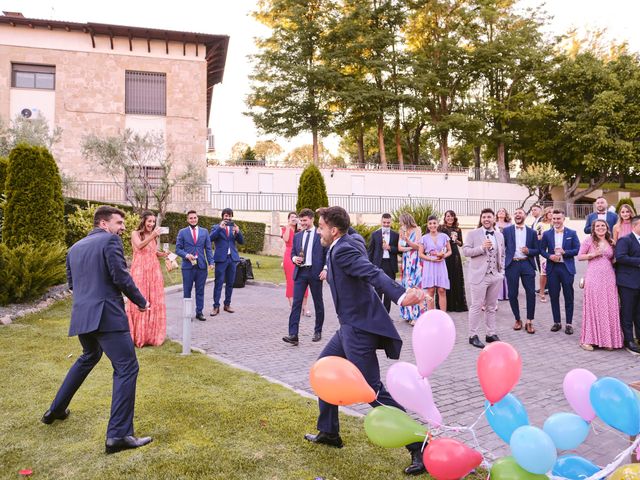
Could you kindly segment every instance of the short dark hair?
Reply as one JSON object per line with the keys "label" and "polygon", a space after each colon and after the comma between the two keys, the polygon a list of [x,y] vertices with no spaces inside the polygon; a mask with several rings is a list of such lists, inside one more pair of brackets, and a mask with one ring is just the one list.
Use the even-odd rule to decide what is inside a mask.
{"label": "short dark hair", "polygon": [[315,214],[314,211],[308,208],[304,208],[299,212],[298,216],[301,217],[315,218]]}
{"label": "short dark hair", "polygon": [[552,214],[562,214],[563,216],[566,215],[564,210],[557,208],[559,209],[554,209],[552,212]]}
{"label": "short dark hair", "polygon": [[535,203],[530,207],[533,208],[538,208],[542,209],[542,207],[539,203]]}
{"label": "short dark hair", "polygon": [[515,207],[514,214],[515,212],[516,211],[520,210],[523,211],[526,215],[526,210],[522,207],[517,207],[516,209]]}
{"label": "short dark hair", "polygon": [[117,208],[110,206],[106,206],[102,205],[104,206],[99,206],[96,210],[94,214],[94,221],[93,225],[97,228],[102,220],[109,221],[114,214],[120,215],[123,218],[125,218],[125,212]]}
{"label": "short dark hair", "polygon": [[387,213],[383,213],[382,216],[383,219],[390,219],[392,218],[391,214]]}
{"label": "short dark hair", "polygon": [[197,211],[195,210],[189,210],[187,213],[187,217],[191,214],[196,214],[197,216]]}
{"label": "short dark hair", "polygon": [[230,208],[224,208],[221,213],[221,216],[224,217],[224,215],[228,215],[232,217],[233,217],[234,214],[232,209]]}
{"label": "short dark hair", "polygon": [[350,224],[350,218],[348,214],[344,208],[337,206],[328,207],[319,209],[318,212],[321,218],[331,227],[336,227],[340,232],[345,233],[348,231]]}
{"label": "short dark hair", "polygon": [[480,216],[481,216],[486,213],[490,213],[495,216],[495,212],[490,208],[485,208],[480,212]]}
{"label": "short dark hair", "polygon": [[634,226],[638,223],[640,222],[640,215],[636,215],[631,218],[631,225]]}
{"label": "short dark hair", "polygon": [[438,221],[438,217],[435,215],[430,215],[427,220],[427,223],[431,221],[436,221],[436,222]]}

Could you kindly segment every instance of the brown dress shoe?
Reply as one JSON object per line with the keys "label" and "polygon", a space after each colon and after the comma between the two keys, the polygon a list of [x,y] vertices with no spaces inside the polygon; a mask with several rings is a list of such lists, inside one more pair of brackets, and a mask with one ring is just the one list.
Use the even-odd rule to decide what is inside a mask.
{"label": "brown dress shoe", "polygon": [[523,325],[521,320],[516,320],[514,325],[513,329],[517,331],[517,330],[521,330]]}
{"label": "brown dress shoe", "polygon": [[214,307],[211,312],[210,315],[211,316],[217,316],[220,312],[220,311],[219,307]]}
{"label": "brown dress shoe", "polygon": [[230,305],[224,305],[224,311],[228,312],[229,313],[233,313],[236,311],[232,309]]}
{"label": "brown dress shoe", "polygon": [[525,329],[527,333],[532,334],[536,333],[535,332],[532,321],[527,321],[525,325]]}

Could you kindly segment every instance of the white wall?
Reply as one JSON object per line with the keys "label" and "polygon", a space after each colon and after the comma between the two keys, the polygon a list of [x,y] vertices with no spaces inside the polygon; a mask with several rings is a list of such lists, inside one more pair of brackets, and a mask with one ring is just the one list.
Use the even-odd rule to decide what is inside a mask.
{"label": "white wall", "polygon": [[23,88],[11,88],[10,93],[9,120],[13,120],[20,115],[22,110],[27,108],[32,110],[34,118],[40,115],[46,118],[50,128],[53,128],[55,117],[55,90],[50,90]]}

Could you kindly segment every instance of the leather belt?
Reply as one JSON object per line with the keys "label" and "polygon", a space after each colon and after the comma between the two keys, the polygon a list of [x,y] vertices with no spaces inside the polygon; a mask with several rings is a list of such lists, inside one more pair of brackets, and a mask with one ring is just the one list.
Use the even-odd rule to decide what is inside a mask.
{"label": "leather belt", "polygon": [[524,261],[528,259],[529,258],[526,257],[522,258],[513,258],[512,261]]}

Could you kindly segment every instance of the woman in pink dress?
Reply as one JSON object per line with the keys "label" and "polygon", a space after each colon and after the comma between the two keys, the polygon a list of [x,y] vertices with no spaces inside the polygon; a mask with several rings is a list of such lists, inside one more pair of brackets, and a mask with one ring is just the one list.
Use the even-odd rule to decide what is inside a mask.
{"label": "woman in pink dress", "polygon": [[142,347],[146,345],[158,346],[164,342],[166,335],[166,311],[163,276],[158,258],[167,256],[168,252],[158,251],[158,238],[160,234],[160,229],[156,227],[156,216],[151,212],[146,211],[142,213],[140,224],[132,234],[131,241],[133,248],[133,259],[131,267],[131,275],[136,285],[152,307],[144,312],[139,311],[137,307],[130,302],[127,303],[127,312],[130,330],[134,344],[138,347]]}
{"label": "woman in pink dress", "polygon": [[[290,307],[292,306],[294,286],[293,275],[295,266],[291,259],[291,252],[293,241],[293,239],[298,227],[298,215],[294,212],[290,212],[288,215],[288,223],[286,227],[282,227],[281,236],[285,244],[285,249],[282,264],[286,280],[286,295]],[[310,318],[311,313],[307,308],[308,289],[306,289],[302,305],[302,314]]]}
{"label": "woman in pink dress", "polygon": [[626,204],[622,204],[618,212],[619,221],[613,226],[613,241],[615,245],[619,238],[630,234],[632,230],[631,227],[631,219],[635,214],[630,205]]}
{"label": "woman in pink dress", "polygon": [[592,234],[584,240],[579,251],[578,260],[588,262],[584,283],[583,319],[580,343],[583,349],[590,351],[597,347],[609,350],[623,347],[623,341],[620,322],[618,297],[616,283],[615,272],[613,267],[614,255],[614,245],[606,221],[597,219],[592,226]]}

